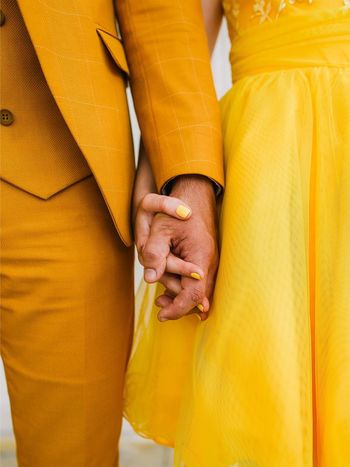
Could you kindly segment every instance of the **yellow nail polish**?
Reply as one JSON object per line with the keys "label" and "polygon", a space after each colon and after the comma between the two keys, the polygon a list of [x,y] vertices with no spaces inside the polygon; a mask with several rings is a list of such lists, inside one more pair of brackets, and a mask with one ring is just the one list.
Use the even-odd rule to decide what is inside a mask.
{"label": "yellow nail polish", "polygon": [[184,219],[186,219],[189,215],[191,212],[191,210],[187,207],[183,205],[179,205],[176,209],[176,214],[180,217]]}
{"label": "yellow nail polish", "polygon": [[193,271],[190,275],[191,277],[197,280],[201,280],[202,278],[198,273],[194,272]]}
{"label": "yellow nail polish", "polygon": [[204,312],[204,308],[202,304],[198,304],[197,307],[201,312]]}

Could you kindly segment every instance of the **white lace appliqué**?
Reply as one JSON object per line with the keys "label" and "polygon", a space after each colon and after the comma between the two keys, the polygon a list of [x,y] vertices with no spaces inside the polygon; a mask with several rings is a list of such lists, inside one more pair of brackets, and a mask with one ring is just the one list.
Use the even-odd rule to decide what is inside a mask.
{"label": "white lace appliqu\u00e9", "polygon": [[[281,0],[278,6],[277,14],[277,18],[281,12],[286,8],[289,3],[289,5],[293,5],[298,2],[297,1],[297,0]],[[309,4],[312,4],[313,2],[313,0],[301,0],[301,1],[305,1]],[[300,2],[300,0],[298,1]]]}
{"label": "white lace appliqu\u00e9", "polygon": [[[252,15],[249,17],[253,20],[258,19],[259,23],[263,23],[267,21],[273,22],[271,21],[278,19],[282,12],[290,5],[294,5],[297,3],[304,3],[313,4],[317,2],[317,0],[280,0],[276,1],[277,7],[273,8],[274,0],[253,0],[252,5]],[[239,24],[240,4],[240,0],[223,0],[223,6],[230,29],[236,33],[238,33],[240,28]],[[338,0],[342,5],[341,10],[350,10],[350,0]]]}
{"label": "white lace appliqu\u00e9", "polygon": [[263,23],[267,20],[272,21],[272,19],[270,15],[271,13],[272,6],[272,2],[271,1],[259,0],[255,0],[253,6],[253,14],[251,17],[252,19],[258,17],[259,19],[259,23]]}

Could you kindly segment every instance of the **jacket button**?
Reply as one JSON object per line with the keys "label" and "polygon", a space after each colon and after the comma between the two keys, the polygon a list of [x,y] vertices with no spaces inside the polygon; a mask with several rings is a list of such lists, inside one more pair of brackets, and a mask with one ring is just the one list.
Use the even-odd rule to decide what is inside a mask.
{"label": "jacket button", "polygon": [[10,111],[6,109],[1,109],[1,124],[5,126],[11,126],[14,121],[14,117],[11,111]]}
{"label": "jacket button", "polygon": [[4,24],[6,19],[5,16],[5,15],[1,9],[0,12],[0,26],[4,26],[2,25]]}

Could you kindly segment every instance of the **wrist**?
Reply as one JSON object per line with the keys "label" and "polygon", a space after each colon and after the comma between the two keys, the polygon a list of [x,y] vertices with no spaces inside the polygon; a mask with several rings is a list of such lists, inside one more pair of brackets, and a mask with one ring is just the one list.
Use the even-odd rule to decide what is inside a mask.
{"label": "wrist", "polygon": [[198,196],[199,193],[207,198],[215,200],[215,189],[213,184],[211,180],[205,176],[193,174],[187,175],[178,175],[171,183],[170,194],[172,196],[177,196],[180,194],[187,196]]}
{"label": "wrist", "polygon": [[210,179],[200,175],[181,175],[174,180],[170,195],[181,199],[191,207],[193,213],[190,219],[195,220],[195,218],[202,218],[207,223],[215,222],[216,218],[216,197],[213,185]]}

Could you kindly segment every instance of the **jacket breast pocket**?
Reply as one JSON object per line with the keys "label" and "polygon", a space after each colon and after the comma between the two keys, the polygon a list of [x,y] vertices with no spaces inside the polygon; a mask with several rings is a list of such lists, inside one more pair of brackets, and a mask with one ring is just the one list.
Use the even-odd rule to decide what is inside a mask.
{"label": "jacket breast pocket", "polygon": [[108,32],[100,28],[97,28],[97,33],[108,52],[113,61],[117,66],[125,75],[127,80],[129,76],[129,70],[123,45],[120,39]]}

